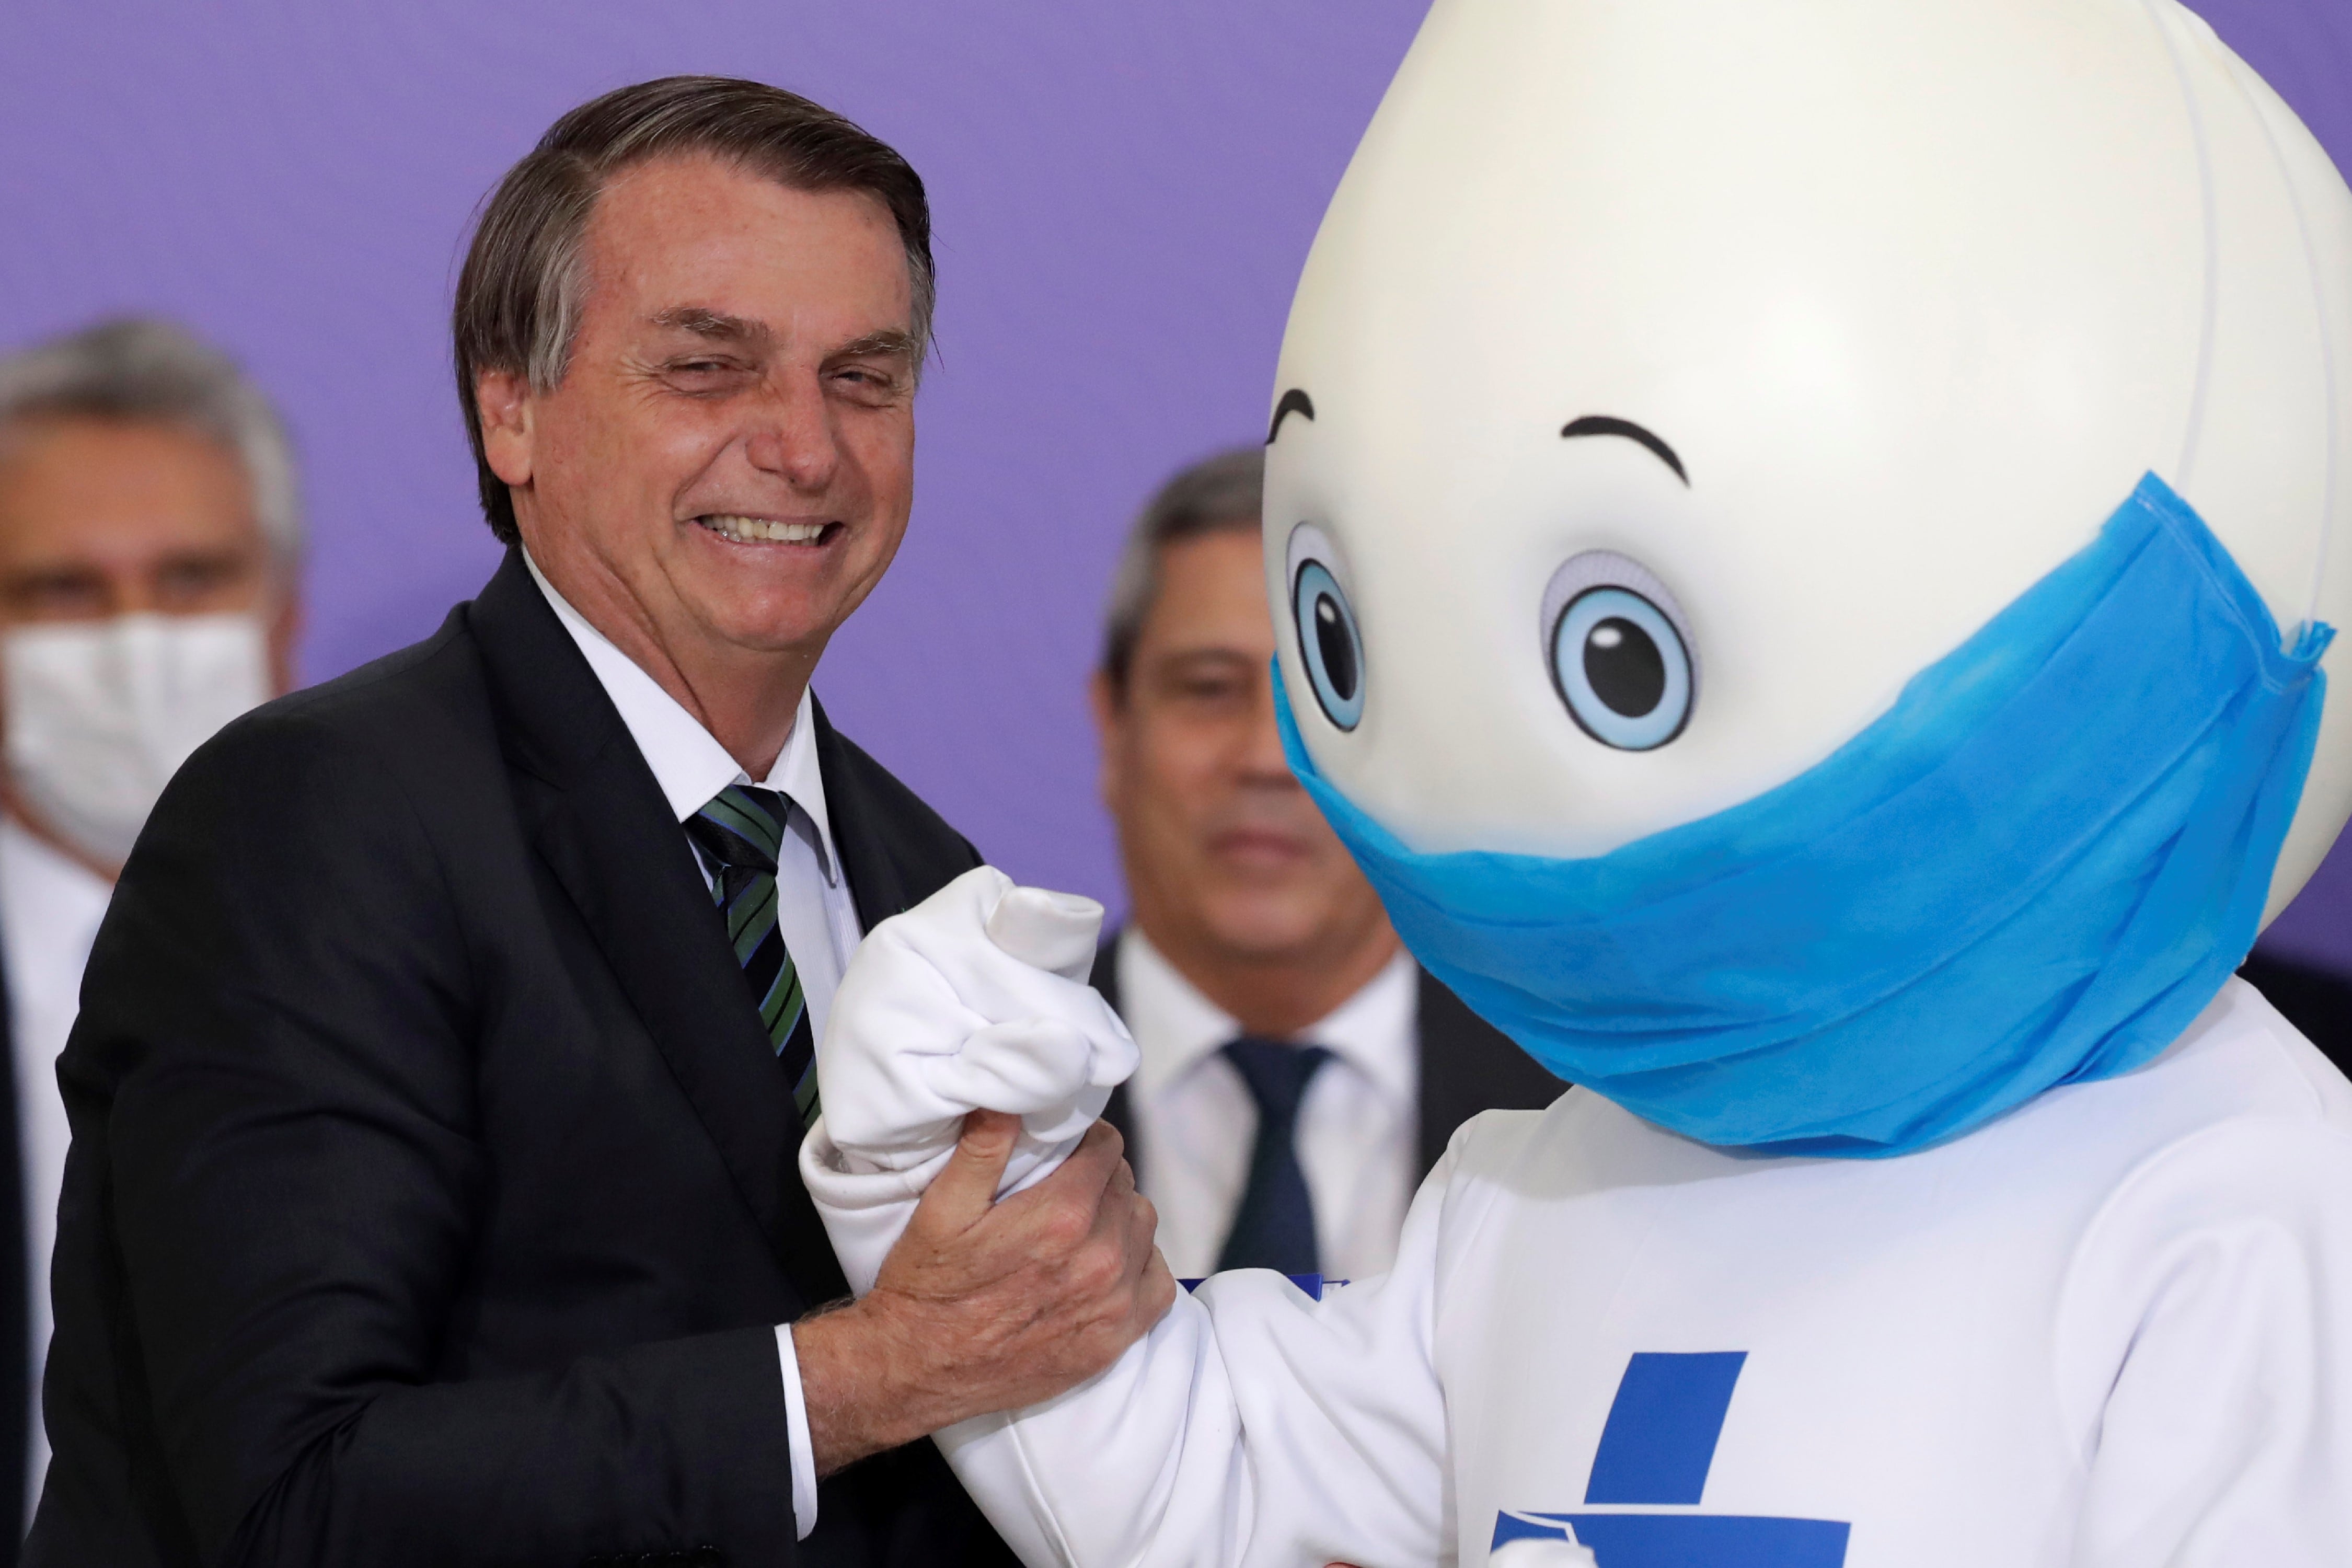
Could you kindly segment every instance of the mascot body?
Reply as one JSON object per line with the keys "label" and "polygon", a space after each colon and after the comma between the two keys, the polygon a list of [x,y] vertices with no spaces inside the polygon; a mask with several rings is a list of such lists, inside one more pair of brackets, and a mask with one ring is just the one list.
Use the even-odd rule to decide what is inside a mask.
{"label": "mascot body", "polygon": [[[1439,0],[1336,196],[1301,285],[1277,374],[1265,518],[1290,756],[1425,965],[1575,1088],[1547,1113],[1493,1113],[1466,1125],[1415,1203],[1394,1272],[1313,1300],[1271,1274],[1213,1279],[1102,1378],[1042,1408],[942,1435],[965,1481],[1032,1563],[1366,1564],[1496,1561],[1824,1568],[2352,1563],[2352,1087],[2231,971],[2332,843],[2352,801],[2352,716],[2325,698],[2328,627],[2352,616],[2352,195],[2303,126],[2199,21],[2167,0]],[[922,945],[1019,966],[985,928],[1003,888],[972,883],[861,956],[819,1060],[827,1115],[803,1163],[855,1280],[867,1282],[963,1108],[1029,1112],[1033,1170],[1084,1120],[1122,1045],[1070,1005],[905,1003]],[[964,1053],[983,1028],[1027,1044],[1019,1071]]]}

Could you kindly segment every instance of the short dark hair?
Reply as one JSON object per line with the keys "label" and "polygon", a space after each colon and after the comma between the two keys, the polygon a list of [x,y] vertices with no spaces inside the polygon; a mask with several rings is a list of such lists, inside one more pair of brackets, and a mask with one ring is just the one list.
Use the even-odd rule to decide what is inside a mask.
{"label": "short dark hair", "polygon": [[1106,617],[1100,667],[1114,694],[1124,696],[1137,641],[1161,588],[1163,552],[1175,543],[1210,533],[1253,531],[1260,526],[1264,474],[1264,447],[1255,445],[1223,451],[1186,467],[1163,484],[1131,526],[1116,571]]}
{"label": "short dark hair", "polygon": [[898,153],[842,116],[787,90],[746,79],[678,75],[625,87],[581,105],[559,119],[530,153],[509,172],[481,209],[457,289],[452,321],[455,367],[465,423],[477,463],[481,504],[494,535],[509,544],[519,538],[510,494],[487,463],[475,384],[486,371],[520,373],[537,391],[553,388],[564,376],[580,317],[584,287],[583,241],[596,199],[611,178],[625,168],[661,156],[702,154],[727,160],[798,191],[863,191],[881,200],[897,225],[909,268],[918,363],[928,344],[935,291],[929,210],[922,180]]}

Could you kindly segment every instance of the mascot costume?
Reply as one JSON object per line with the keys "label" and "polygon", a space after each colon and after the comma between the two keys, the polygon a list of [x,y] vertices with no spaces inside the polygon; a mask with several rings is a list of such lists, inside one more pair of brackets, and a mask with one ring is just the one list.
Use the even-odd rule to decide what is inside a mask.
{"label": "mascot costume", "polygon": [[[2175,0],[1437,0],[1337,193],[1298,288],[1272,399],[1265,545],[1290,763],[1370,876],[1419,961],[1573,1088],[1546,1113],[1493,1112],[1465,1126],[1415,1201],[1392,1273],[1324,1293],[1248,1270],[1209,1280],[1107,1373],[1056,1401],[940,1435],[965,1481],[1031,1564],[1599,1563],[1600,1568],[2344,1568],[2352,1563],[2352,1087],[2232,970],[2332,843],[2352,801],[2352,709],[2326,701],[2330,628],[2352,618],[2352,195],[2311,135],[2264,84]],[[1011,1190],[1055,1161],[1133,1054],[1080,984],[1097,911],[981,870],[872,936],[845,982],[818,1063],[825,1116],[802,1159],[854,1282],[872,1277],[973,1106],[1025,1115]]]}

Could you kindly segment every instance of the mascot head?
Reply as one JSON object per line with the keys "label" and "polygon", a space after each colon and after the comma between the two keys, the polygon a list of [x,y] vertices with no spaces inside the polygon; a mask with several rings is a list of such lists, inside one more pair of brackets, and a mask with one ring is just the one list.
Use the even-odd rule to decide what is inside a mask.
{"label": "mascot head", "polygon": [[2325,628],[2352,617],[2352,194],[2305,128],[2200,21],[2169,0],[1438,0],[1341,183],[1300,282],[1276,374],[1265,499],[1266,557],[1293,756],[1425,962],[1545,1062],[1671,1127],[1718,1143],[1875,1155],[1954,1136],[2053,1084],[2137,1066],[2185,1026],[2325,854],[2352,806],[2352,708],[2325,701]]}

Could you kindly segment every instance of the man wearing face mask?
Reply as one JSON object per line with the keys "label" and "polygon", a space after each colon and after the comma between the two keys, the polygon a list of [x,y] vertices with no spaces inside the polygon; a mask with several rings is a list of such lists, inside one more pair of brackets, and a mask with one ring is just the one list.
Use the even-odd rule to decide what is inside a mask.
{"label": "man wearing face mask", "polygon": [[[13,1115],[0,1117],[16,1152],[0,1164],[0,1342],[16,1348],[0,1358],[0,1477],[27,1473],[36,1489],[48,1456],[38,1412],[39,1373],[49,1331],[48,1263],[68,1131],[53,1067],[77,1014],[81,972],[117,874],[167,778],[195,747],[230,720],[289,687],[301,539],[291,457],[284,428],[262,395],[226,357],[167,321],[112,321],[0,359],[0,973],[5,973]],[[0,1484],[0,1536],[10,1557],[25,1520],[16,1489]]]}

